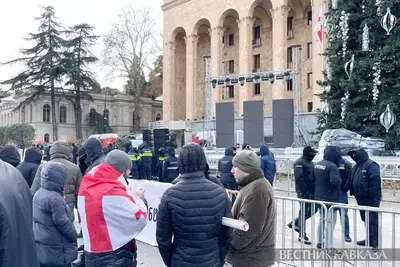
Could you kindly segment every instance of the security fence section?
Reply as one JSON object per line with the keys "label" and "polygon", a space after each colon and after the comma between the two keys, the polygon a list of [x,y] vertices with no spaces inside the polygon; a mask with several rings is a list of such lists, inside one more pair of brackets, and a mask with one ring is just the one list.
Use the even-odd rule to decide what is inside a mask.
{"label": "security fence section", "polygon": [[[275,266],[334,267],[338,266],[342,267],[353,266],[389,267],[400,266],[400,211],[333,203],[325,203],[318,201],[276,196],[277,213],[276,232],[276,247],[275,256],[277,262]],[[378,246],[374,248],[370,247],[369,237],[371,233],[370,221],[372,224],[375,217],[378,228],[377,236]],[[345,242],[344,223],[344,214],[348,210],[350,235],[353,242]],[[357,245],[357,241],[368,239],[365,246]],[[365,224],[361,219],[360,212],[365,212]]]}

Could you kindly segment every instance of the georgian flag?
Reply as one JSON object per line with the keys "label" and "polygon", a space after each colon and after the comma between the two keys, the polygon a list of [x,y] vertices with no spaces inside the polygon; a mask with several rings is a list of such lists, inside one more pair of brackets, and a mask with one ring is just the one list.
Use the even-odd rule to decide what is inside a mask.
{"label": "georgian flag", "polygon": [[314,31],[316,35],[316,47],[319,52],[322,53],[323,47],[323,14],[322,9],[321,7],[319,17],[318,15],[316,25]]}
{"label": "georgian flag", "polygon": [[80,186],[78,197],[78,213],[81,220],[81,225],[85,248],[85,251],[95,253],[109,252],[114,251],[128,243],[138,235],[147,224],[147,211],[146,206],[141,199],[128,192],[126,186],[120,181],[123,180],[122,175],[118,172],[109,164],[103,163],[98,166],[85,175]]}

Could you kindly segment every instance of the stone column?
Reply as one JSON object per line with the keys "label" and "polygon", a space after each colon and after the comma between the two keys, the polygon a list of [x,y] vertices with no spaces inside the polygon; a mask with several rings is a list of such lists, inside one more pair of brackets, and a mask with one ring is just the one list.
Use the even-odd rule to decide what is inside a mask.
{"label": "stone column", "polygon": [[194,34],[185,37],[186,47],[186,119],[194,120],[194,109],[195,111],[194,103],[195,91],[196,87],[195,83],[197,75],[197,46],[199,37]]}
{"label": "stone column", "polygon": [[[220,26],[218,26],[211,29],[210,29],[211,55],[211,77],[219,77],[221,74],[221,57],[222,37],[224,33],[224,28]],[[215,117],[215,104],[219,102],[220,101],[220,97],[221,95],[219,86],[218,85],[215,89],[211,87],[212,93],[212,97],[213,101],[211,105],[211,117]]]}
{"label": "stone column", "polygon": [[[246,74],[251,73],[252,69],[252,30],[255,19],[251,17],[246,17],[238,21],[239,27],[239,74]],[[241,85],[236,86],[238,93],[239,98],[238,99],[238,115],[242,117],[243,111],[243,102],[251,99],[251,93],[252,93],[251,89],[252,83],[247,83],[243,86],[239,86]]]}
{"label": "stone column", "polygon": [[168,42],[164,44],[163,59],[163,116],[164,120],[173,120],[174,118],[173,102],[174,92],[175,68],[175,62],[174,58],[175,50],[175,42]]}
{"label": "stone column", "polygon": [[[287,69],[287,19],[289,10],[289,6],[283,5],[270,10],[273,18],[273,36],[272,40],[273,60],[273,70],[282,70]],[[278,80],[272,85],[273,99],[275,100],[284,98],[284,92],[286,84],[286,80]]]}

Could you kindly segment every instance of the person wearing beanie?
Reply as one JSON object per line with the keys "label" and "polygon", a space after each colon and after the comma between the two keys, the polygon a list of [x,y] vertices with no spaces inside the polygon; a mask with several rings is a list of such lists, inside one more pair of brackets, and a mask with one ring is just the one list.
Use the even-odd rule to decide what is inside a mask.
{"label": "person wearing beanie", "polygon": [[31,187],[35,177],[38,168],[41,163],[43,157],[43,153],[42,152],[39,148],[35,147],[31,147],[26,150],[25,154],[24,161],[20,163],[17,167],[17,168],[21,173],[24,177],[27,182],[28,186]]}
{"label": "person wearing beanie", "polygon": [[84,176],[80,187],[78,199],[78,209],[81,219],[81,223],[85,248],[84,257],[86,267],[111,266],[136,266],[135,254],[133,240],[143,229],[147,223],[147,208],[145,202],[140,198],[144,197],[144,190],[135,193],[130,189],[126,180],[129,176],[132,163],[129,156],[124,152],[115,148],[106,157],[105,162],[95,167]]}
{"label": "person wearing beanie", "polygon": [[85,163],[87,166],[87,168],[83,174],[87,173],[96,166],[104,162],[105,156],[103,152],[101,141],[95,138],[91,138],[85,143],[86,155]]}
{"label": "person wearing beanie", "polygon": [[202,266],[213,267],[222,267],[225,262],[225,257],[229,249],[231,242],[231,228],[222,225],[222,217],[231,217],[231,205],[227,194],[222,187],[206,178],[204,173],[207,164],[205,154],[203,148],[197,144],[191,143],[182,147],[178,159],[178,163],[180,175],[179,181],[175,184],[165,191],[160,203],[157,216],[157,220],[156,237],[159,250],[165,265],[172,267]]}
{"label": "person wearing beanie", "polygon": [[[307,146],[303,148],[303,155],[299,159],[295,161],[293,165],[294,167],[295,185],[297,196],[298,198],[312,200],[314,197],[314,191],[315,187],[313,179],[314,167],[313,159],[318,152],[311,147]],[[312,210],[312,204],[305,202],[300,202],[300,208],[298,217],[294,221],[289,223],[288,227],[294,230],[299,233],[299,242],[303,242],[304,244],[311,245],[311,242],[307,236],[306,231],[306,221],[316,212]]]}
{"label": "person wearing beanie", "polygon": [[276,208],[273,190],[271,185],[264,177],[263,172],[260,167],[260,159],[252,150],[244,150],[237,153],[233,160],[233,166],[232,171],[237,182],[242,188],[232,208],[233,218],[239,220],[246,220],[249,224],[249,230],[245,232],[238,230],[233,231],[232,243],[231,248],[227,256],[227,262],[235,266],[242,266],[261,267],[272,266],[275,261],[276,212]]}

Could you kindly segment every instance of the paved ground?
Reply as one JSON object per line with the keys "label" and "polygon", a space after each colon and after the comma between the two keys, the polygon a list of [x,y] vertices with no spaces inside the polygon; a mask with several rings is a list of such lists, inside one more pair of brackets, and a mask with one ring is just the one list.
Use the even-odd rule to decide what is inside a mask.
{"label": "paved ground", "polygon": [[[297,216],[298,208],[298,203],[286,201],[284,205],[281,200],[277,200],[277,213],[277,248],[301,248],[301,244],[297,241],[298,235],[286,227],[287,223]],[[383,214],[381,221],[380,234],[382,238],[382,248],[392,248],[393,240],[395,240],[395,248],[400,246],[400,216],[396,216],[394,225],[392,214]],[[139,266],[150,267],[160,267],[165,266],[158,252],[158,248],[150,246],[142,242],[138,242],[138,260]],[[350,232],[353,242],[344,244],[346,248],[356,248],[357,246],[354,240],[361,240],[365,238],[365,228],[360,218],[359,213],[349,210],[350,228]],[[316,215],[307,222],[307,234],[313,243],[311,247],[315,248],[317,237],[317,228],[319,220],[319,214],[314,214]],[[368,266],[373,267],[378,266],[396,266],[390,262],[382,262],[382,265],[377,262],[371,262],[367,265],[362,262],[353,263],[339,262],[335,262],[333,266]],[[334,236],[334,247],[338,249],[343,248],[341,238],[343,236],[341,227],[340,216],[336,225]],[[400,204],[391,202],[382,202],[381,207],[386,210],[398,210]],[[317,267],[322,266],[320,262],[296,262],[297,266],[313,266]],[[288,196],[288,193],[277,190],[276,193],[277,196]],[[355,204],[354,199],[350,199],[350,204]],[[286,266],[278,263],[276,266]],[[311,248],[306,245],[302,248]],[[400,265],[398,261],[396,267]],[[293,192],[290,196],[294,197]],[[83,243],[81,239],[79,243]],[[226,266],[231,266],[227,264]]]}

